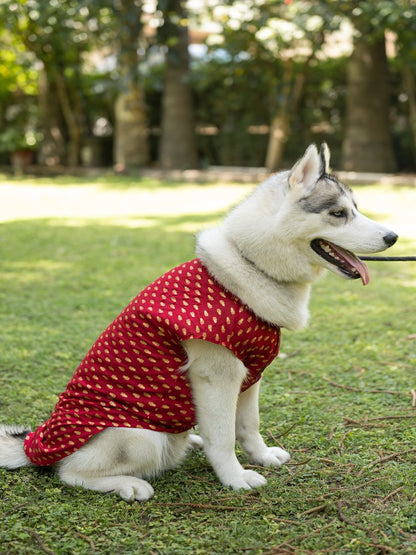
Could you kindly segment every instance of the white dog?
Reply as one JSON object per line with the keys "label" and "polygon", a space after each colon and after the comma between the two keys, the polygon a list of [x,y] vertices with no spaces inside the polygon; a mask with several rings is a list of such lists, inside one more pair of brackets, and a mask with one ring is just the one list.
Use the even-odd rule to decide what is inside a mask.
{"label": "white dog", "polygon": [[[251,463],[264,466],[278,466],[289,460],[289,454],[280,448],[266,446],[259,432],[258,396],[261,373],[279,352],[280,328],[299,329],[307,323],[310,286],[326,269],[350,279],[361,278],[365,286],[369,280],[368,267],[352,252],[369,253],[381,251],[396,243],[396,234],[359,213],[351,191],[329,173],[329,152],[325,144],[319,153],[312,144],[291,171],[278,173],[264,182],[245,200],[231,211],[220,226],[201,232],[197,242],[197,258],[170,271],[141,292],[103,333],[86,356],[59,400],[50,419],[33,432],[13,426],[0,426],[0,466],[14,468],[26,465],[54,465],[63,483],[103,492],[114,491],[127,501],[149,499],[154,490],[147,479],[175,466],[183,459],[190,444],[202,446],[221,483],[234,489],[263,486],[267,482],[261,474],[243,468],[234,453],[237,439]],[[201,436],[188,435],[196,423]]]}

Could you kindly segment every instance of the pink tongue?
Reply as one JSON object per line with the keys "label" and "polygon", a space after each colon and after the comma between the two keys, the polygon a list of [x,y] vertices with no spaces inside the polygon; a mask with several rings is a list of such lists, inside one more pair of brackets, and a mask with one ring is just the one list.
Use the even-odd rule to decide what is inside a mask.
{"label": "pink tongue", "polygon": [[349,251],[343,249],[338,246],[332,244],[332,248],[335,248],[337,254],[357,270],[362,280],[364,286],[368,284],[370,280],[370,276],[368,268],[366,264],[352,253]]}

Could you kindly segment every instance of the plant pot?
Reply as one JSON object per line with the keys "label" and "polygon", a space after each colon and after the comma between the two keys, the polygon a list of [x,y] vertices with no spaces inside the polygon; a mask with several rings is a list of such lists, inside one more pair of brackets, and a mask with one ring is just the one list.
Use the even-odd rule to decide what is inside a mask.
{"label": "plant pot", "polygon": [[11,157],[11,165],[15,170],[22,171],[33,163],[34,159],[34,151],[27,149],[22,149],[11,152],[10,159]]}

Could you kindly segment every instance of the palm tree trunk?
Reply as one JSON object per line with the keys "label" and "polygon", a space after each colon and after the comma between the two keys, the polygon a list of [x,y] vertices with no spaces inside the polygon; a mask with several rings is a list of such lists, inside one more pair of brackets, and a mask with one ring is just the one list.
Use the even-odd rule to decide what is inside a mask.
{"label": "palm tree trunk", "polygon": [[119,37],[119,52],[118,61],[121,78],[119,92],[115,105],[114,160],[115,170],[122,171],[146,165],[149,160],[148,129],[147,115],[143,88],[140,83],[138,45],[142,27],[141,20],[141,4],[133,0],[120,0],[118,17],[120,22]]}
{"label": "palm tree trunk", "polygon": [[115,114],[114,145],[114,166],[117,171],[122,171],[145,166],[149,160],[148,134],[147,115],[143,92],[139,86],[131,83],[127,91],[122,91],[119,93],[114,106]]}
{"label": "palm tree trunk", "polygon": [[174,168],[183,169],[197,167],[197,154],[192,93],[189,83],[189,58],[188,47],[189,43],[188,30],[185,24],[185,10],[183,0],[163,0],[165,22],[160,34],[164,43],[169,45],[167,54],[162,107],[162,132],[160,145],[159,160],[161,167],[167,169]]}
{"label": "palm tree trunk", "polygon": [[39,165],[51,166],[64,165],[65,161],[65,143],[63,130],[64,126],[63,118],[59,103],[56,102],[57,94],[57,86],[47,71],[43,70],[40,75],[39,86],[39,102],[40,126],[43,135],[43,139],[40,143],[37,157]]}
{"label": "palm tree trunk", "polygon": [[345,136],[342,149],[343,165],[344,170],[383,172],[394,172],[396,168],[390,131],[389,104],[389,74],[384,39],[369,41],[364,28],[359,28],[360,34],[355,38],[354,49],[347,68],[347,90]]}

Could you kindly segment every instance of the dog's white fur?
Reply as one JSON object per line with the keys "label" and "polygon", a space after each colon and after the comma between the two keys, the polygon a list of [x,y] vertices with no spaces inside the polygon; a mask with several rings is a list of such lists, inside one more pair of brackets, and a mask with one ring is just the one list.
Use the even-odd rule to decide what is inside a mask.
{"label": "dog's white fur", "polygon": [[[350,190],[338,187],[337,206],[347,214],[340,223],[327,211],[305,211],[300,202],[315,195],[314,203],[325,199],[325,185],[320,185],[322,191],[316,191],[323,170],[327,171],[329,153],[325,148],[320,155],[313,144],[290,172],[282,172],[269,178],[227,216],[220,226],[200,233],[197,243],[197,255],[217,281],[236,295],[261,318],[276,325],[294,330],[304,326],[308,318],[308,302],[311,283],[327,269],[340,273],[338,268],[317,255],[310,247],[311,240],[318,237],[335,243],[349,250],[367,253],[382,251],[394,241],[392,232],[357,212]],[[147,480],[180,463],[190,446],[203,446],[205,453],[221,483],[234,489],[249,489],[264,485],[267,480],[259,473],[242,467],[235,454],[235,440],[239,442],[250,462],[260,465],[278,467],[289,460],[289,454],[280,447],[267,447],[259,432],[258,383],[240,394],[241,386],[247,371],[242,362],[224,347],[200,340],[187,340],[183,344],[188,356],[186,371],[191,384],[200,436],[185,433],[169,434],[140,429],[110,428],[92,437],[83,447],[58,463],[55,468],[64,483],[102,492],[114,491],[127,501],[149,499],[154,490]],[[6,427],[0,428],[0,466],[12,468],[30,463],[24,454],[21,441],[9,436]]]}

